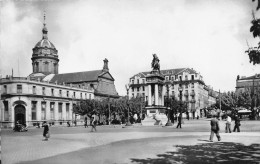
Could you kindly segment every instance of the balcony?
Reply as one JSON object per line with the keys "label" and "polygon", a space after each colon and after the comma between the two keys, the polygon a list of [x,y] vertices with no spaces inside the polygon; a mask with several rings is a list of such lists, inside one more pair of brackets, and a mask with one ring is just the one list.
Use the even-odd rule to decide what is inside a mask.
{"label": "balcony", "polygon": [[197,100],[194,99],[190,100],[190,103],[195,103],[196,101]]}

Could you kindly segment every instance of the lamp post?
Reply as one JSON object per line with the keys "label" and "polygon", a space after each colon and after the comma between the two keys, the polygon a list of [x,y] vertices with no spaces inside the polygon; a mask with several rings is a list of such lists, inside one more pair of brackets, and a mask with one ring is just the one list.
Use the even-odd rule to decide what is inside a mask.
{"label": "lamp post", "polygon": [[127,104],[128,114],[126,126],[132,126],[131,122],[130,124],[129,115],[129,106],[128,102],[129,98],[129,84],[126,84],[125,87],[127,91]]}
{"label": "lamp post", "polygon": [[181,109],[180,110],[180,114],[182,114],[182,93],[183,89],[181,85],[180,85],[178,89],[180,93],[180,105]]}
{"label": "lamp post", "polygon": [[168,114],[167,117],[168,115],[168,120],[166,124],[164,125],[167,126],[173,126],[173,125],[170,119],[170,109],[169,105],[170,103],[169,92],[169,88],[170,82],[168,82],[166,83],[167,91],[167,105],[166,106]]}

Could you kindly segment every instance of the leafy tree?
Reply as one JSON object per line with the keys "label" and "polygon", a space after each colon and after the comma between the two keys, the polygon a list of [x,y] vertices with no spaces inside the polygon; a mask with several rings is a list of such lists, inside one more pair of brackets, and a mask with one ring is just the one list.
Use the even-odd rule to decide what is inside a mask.
{"label": "leafy tree", "polygon": [[[249,56],[249,62],[252,63],[254,64],[252,65],[259,64],[260,62],[260,41],[258,44],[258,47],[249,47],[247,51],[245,51]],[[250,32],[252,32],[254,38],[256,37],[260,37],[260,19],[257,19],[255,16],[254,11],[252,12],[253,20],[251,22],[252,26],[250,28]],[[260,7],[260,0],[258,0],[258,2],[256,10],[258,10]],[[256,0],[252,0],[253,2]]]}

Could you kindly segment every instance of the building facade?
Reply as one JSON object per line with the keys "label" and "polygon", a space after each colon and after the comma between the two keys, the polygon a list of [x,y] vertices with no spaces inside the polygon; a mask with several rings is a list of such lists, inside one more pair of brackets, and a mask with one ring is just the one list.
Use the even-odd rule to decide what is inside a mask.
{"label": "building facade", "polygon": [[73,115],[73,107],[78,101],[86,99],[94,99],[94,90],[90,87],[80,87],[72,85],[57,85],[59,84],[31,80],[28,76],[27,78],[15,77],[8,77],[10,78],[1,79],[1,101],[3,104],[3,110],[1,110],[1,118],[3,127],[13,127],[15,122],[19,121],[29,126],[33,126],[38,122],[47,121],[55,125],[65,124],[67,121],[71,121],[75,119],[75,115]]}
{"label": "building facade", "polygon": [[44,21],[42,32],[42,39],[37,43],[33,49],[32,59],[32,73],[27,77],[14,77],[11,75],[0,79],[1,116],[0,116],[3,127],[14,127],[15,123],[18,121],[27,125],[32,126],[39,122],[47,121],[52,124],[57,125],[66,124],[67,121],[73,121],[79,119],[73,112],[73,105],[82,100],[87,99],[100,99],[109,97],[112,98],[119,98],[119,97],[114,84],[114,79],[109,71],[107,58],[105,59],[103,69],[99,70],[71,73],[59,74],[59,62],[58,51],[53,44],[48,39],[48,30]]}
{"label": "building facade", "polygon": [[257,89],[259,89],[260,87],[260,74],[258,74],[251,76],[247,77],[243,76],[241,78],[238,74],[236,81],[236,93],[244,92],[245,90],[249,89],[251,90],[252,88]]}
{"label": "building facade", "polygon": [[[164,77],[164,84],[160,91],[163,97],[161,104],[163,106],[165,105],[164,101],[167,96],[176,98],[180,100],[180,99],[186,103],[188,107],[188,111],[194,113],[199,113],[199,110],[215,103],[216,103],[216,98],[213,94],[209,94],[210,90],[208,86],[206,86],[201,75],[194,70],[189,68],[182,68],[178,69],[161,70],[160,72]],[[141,72],[131,77],[129,82],[130,84],[129,93],[129,97],[137,97],[139,96],[144,97],[147,102],[149,98],[148,95],[148,87],[146,79],[147,75],[151,72]],[[155,103],[152,98],[152,104],[146,104],[149,105],[154,105]]]}

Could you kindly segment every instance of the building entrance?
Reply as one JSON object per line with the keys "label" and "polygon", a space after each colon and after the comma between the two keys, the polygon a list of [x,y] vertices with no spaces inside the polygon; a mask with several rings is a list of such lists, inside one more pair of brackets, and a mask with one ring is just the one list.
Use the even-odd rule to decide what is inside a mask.
{"label": "building entrance", "polygon": [[14,111],[15,109],[15,124],[16,124],[18,120],[20,120],[18,121],[22,124],[25,124],[26,123],[26,119],[25,115],[26,117],[25,108],[23,105],[16,105]]}

